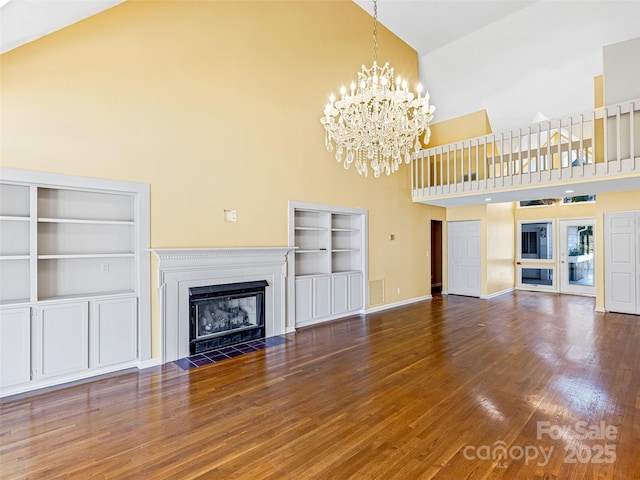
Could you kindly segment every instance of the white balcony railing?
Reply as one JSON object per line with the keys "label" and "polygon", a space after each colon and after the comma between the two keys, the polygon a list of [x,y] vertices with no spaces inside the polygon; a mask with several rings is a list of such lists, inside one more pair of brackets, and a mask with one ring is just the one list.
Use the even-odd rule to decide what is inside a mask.
{"label": "white balcony railing", "polygon": [[412,199],[417,202],[429,203],[435,197],[481,194],[516,188],[528,189],[543,186],[640,174],[640,98],[586,112],[547,120],[514,130],[491,134],[422,150],[414,155],[411,165]]}

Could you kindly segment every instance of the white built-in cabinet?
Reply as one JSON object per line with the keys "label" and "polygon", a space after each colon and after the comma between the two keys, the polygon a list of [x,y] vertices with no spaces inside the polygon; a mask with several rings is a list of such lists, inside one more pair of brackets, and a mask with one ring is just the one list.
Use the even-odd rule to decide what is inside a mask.
{"label": "white built-in cabinet", "polygon": [[293,313],[295,317],[295,326],[304,326],[360,312],[364,309],[366,292],[364,281],[366,277],[367,255],[367,211],[362,209],[322,205],[299,202],[289,202],[289,244],[295,247],[293,266]]}
{"label": "white built-in cabinet", "polygon": [[1,169],[0,181],[0,395],[7,395],[130,367],[150,358],[150,339],[148,285],[149,192],[148,185],[8,169]]}

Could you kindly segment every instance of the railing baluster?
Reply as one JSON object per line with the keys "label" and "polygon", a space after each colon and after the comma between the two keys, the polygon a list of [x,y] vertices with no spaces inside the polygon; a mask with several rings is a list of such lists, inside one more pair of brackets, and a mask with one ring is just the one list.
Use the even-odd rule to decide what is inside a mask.
{"label": "railing baluster", "polygon": [[577,158],[580,159],[581,169],[581,178],[585,177],[584,176],[584,169],[585,169],[584,165],[586,161],[586,157],[584,153],[584,115],[580,113],[580,130],[579,149],[579,154]]}
{"label": "railing baluster", "polygon": [[483,163],[484,161],[483,169],[485,173],[484,176],[484,186],[486,190],[488,187],[488,180],[490,177],[490,173],[489,169],[487,152],[488,136],[485,140],[483,149],[484,153],[484,158]]}
{"label": "railing baluster", "polygon": [[518,131],[518,150],[519,180],[521,186],[522,184],[522,179],[523,159],[522,138],[522,131],[520,128]]}
{"label": "railing baluster", "polygon": [[541,183],[542,180],[541,175],[542,177],[541,148],[541,123],[537,123],[537,158],[536,163],[538,175],[538,183]]}
{"label": "railing baluster", "polygon": [[418,175],[419,163],[418,159],[424,155],[422,151],[414,154],[412,159],[411,166],[411,181],[414,194],[417,196],[417,192],[419,188]]}
{"label": "railing baluster", "polygon": [[443,164],[444,158],[444,147],[440,153],[440,191],[444,191],[444,162]]}
{"label": "railing baluster", "polygon": [[453,172],[453,180],[450,176],[449,181],[450,185],[453,184],[454,190],[455,193],[457,190],[457,164],[458,154],[457,156],[458,149],[458,145],[454,143],[454,151]]}
{"label": "railing baluster", "polygon": [[502,131],[501,133],[501,145],[499,161],[500,163],[500,173],[502,186],[504,186],[504,150],[505,152],[504,145],[504,135]]}
{"label": "railing baluster", "polygon": [[618,104],[616,112],[616,146],[617,154],[616,156],[618,164],[618,172],[622,172],[621,149],[621,108]]}
{"label": "railing baluster", "polygon": [[480,187],[480,183],[479,185],[480,180],[479,163],[479,158],[480,140],[476,138],[475,162],[476,183],[476,187],[479,191]]}
{"label": "railing baluster", "polygon": [[[451,145],[448,146],[447,159],[446,165],[447,167],[447,173],[446,178],[447,192],[450,192],[450,175],[451,155]],[[443,183],[443,187],[444,189],[444,185]],[[455,150],[455,145],[454,148]]]}
{"label": "railing baluster", "polygon": [[596,113],[595,109],[592,113],[592,154],[593,174],[594,178],[597,174],[596,150],[596,145],[600,143],[597,141],[596,126]]}
{"label": "railing baluster", "polygon": [[[420,168],[421,178],[422,195],[424,198],[424,190],[426,185],[425,182],[425,163],[424,154],[421,158]],[[427,164],[429,163],[430,155],[430,153],[427,157]]]}
{"label": "railing baluster", "polygon": [[635,123],[634,125],[635,117],[635,102],[631,100],[630,105],[630,113],[629,111],[630,117],[630,158],[632,170],[635,171],[636,167],[635,142]]}
{"label": "railing baluster", "polygon": [[495,188],[496,184],[495,160],[496,150],[496,140],[495,135],[492,135],[492,153],[491,151],[492,157],[492,172],[493,188]]}
{"label": "railing baluster", "polygon": [[528,171],[528,183],[531,184],[532,157],[531,150],[531,141],[532,137],[531,126],[527,126],[527,139],[528,155],[527,159]]}
{"label": "railing baluster", "polygon": [[513,132],[509,130],[509,162],[507,166],[507,173],[510,179],[510,184],[513,185],[513,178],[515,173],[514,169],[513,148]]}
{"label": "railing baluster", "polygon": [[553,157],[551,153],[551,119],[548,124],[548,128],[547,149],[547,154],[545,157],[545,166],[549,171],[549,179],[551,179],[551,170],[553,166]]}
{"label": "railing baluster", "polygon": [[468,172],[469,190],[471,190],[472,181],[472,166],[471,162],[472,150],[472,141],[469,141],[468,156]]}
{"label": "railing baluster", "polygon": [[568,155],[569,177],[573,179],[573,118],[571,115],[569,118],[569,140]]}
{"label": "railing baluster", "polygon": [[608,147],[609,149],[608,140],[608,109],[605,107],[603,111],[604,113],[603,123],[604,135],[603,134],[604,142],[603,141],[604,148],[605,173],[609,173],[609,160]]}

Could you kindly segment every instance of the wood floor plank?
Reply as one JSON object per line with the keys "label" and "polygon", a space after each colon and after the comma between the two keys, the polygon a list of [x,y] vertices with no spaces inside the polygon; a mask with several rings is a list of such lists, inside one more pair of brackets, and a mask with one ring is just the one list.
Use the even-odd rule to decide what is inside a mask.
{"label": "wood floor plank", "polygon": [[[173,363],[141,371],[133,370],[71,385],[7,398],[0,401],[0,479],[46,479],[288,479],[557,479],[640,480],[640,316],[595,313],[593,298],[518,291],[487,300],[445,296],[399,308],[310,327],[288,336],[288,342],[222,362],[185,371]],[[602,424],[617,429],[613,440],[585,438],[575,431],[576,425],[595,426]],[[517,457],[528,449],[549,454],[548,462]],[[593,455],[608,445],[616,460],[604,463]],[[565,430],[556,438],[540,433],[540,424]],[[581,454],[573,463],[566,461],[571,450]],[[507,458],[495,458],[503,450]]]}

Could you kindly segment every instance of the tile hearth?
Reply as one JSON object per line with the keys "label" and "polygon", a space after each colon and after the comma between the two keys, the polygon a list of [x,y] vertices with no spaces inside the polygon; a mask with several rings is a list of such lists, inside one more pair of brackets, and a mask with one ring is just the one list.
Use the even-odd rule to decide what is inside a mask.
{"label": "tile hearth", "polygon": [[174,361],[175,364],[179,366],[184,370],[188,370],[210,364],[215,363],[248,353],[265,349],[274,346],[283,344],[290,341],[282,336],[275,336],[262,339],[253,340],[248,342],[222,347],[207,352],[194,355]]}

